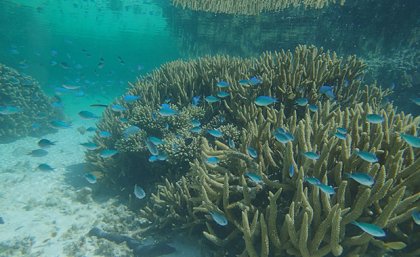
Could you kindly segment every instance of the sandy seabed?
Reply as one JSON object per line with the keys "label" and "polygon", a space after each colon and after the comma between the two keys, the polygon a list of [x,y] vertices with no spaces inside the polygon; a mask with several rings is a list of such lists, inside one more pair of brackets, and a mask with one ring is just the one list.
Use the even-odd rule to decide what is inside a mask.
{"label": "sandy seabed", "polygon": [[[28,137],[6,144],[0,144],[0,215],[5,223],[0,225],[0,257],[25,256],[44,256],[48,257],[63,256],[134,256],[133,252],[127,247],[125,243],[119,244],[87,235],[90,230],[96,226],[108,231],[119,231],[123,234],[130,235],[130,231],[135,230],[136,222],[135,212],[131,211],[114,196],[110,195],[101,195],[96,191],[99,185],[91,185],[84,179],[83,175],[86,171],[84,165],[84,148],[79,144],[88,141],[92,133],[80,134],[76,128],[82,126],[88,127],[95,124],[81,122],[77,124],[72,124],[72,128],[60,130],[56,133],[41,137],[57,142],[47,150],[48,154],[42,157],[33,157],[27,154],[32,150],[40,148],[36,145],[40,138]],[[196,243],[189,243],[188,239],[176,238],[168,243],[177,249],[176,252],[165,256],[199,257],[201,252]],[[47,163],[56,170],[50,172],[42,171],[36,168],[42,163]],[[145,243],[153,242],[153,239],[144,239]]]}

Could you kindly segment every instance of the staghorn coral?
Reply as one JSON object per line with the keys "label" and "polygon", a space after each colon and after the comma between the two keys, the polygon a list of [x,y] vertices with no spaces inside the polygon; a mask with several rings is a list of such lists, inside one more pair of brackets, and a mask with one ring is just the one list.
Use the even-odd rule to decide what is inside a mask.
{"label": "staghorn coral", "polygon": [[[55,117],[59,117],[61,115],[58,111],[51,108],[51,100],[42,92],[38,83],[32,78],[28,76],[20,74],[15,70],[4,65],[0,65],[0,106],[11,106],[16,107],[20,110],[16,113],[8,115],[4,115],[0,114],[0,140],[8,140],[35,133],[44,133],[52,130],[47,125],[48,121]],[[37,124],[34,128],[33,124]]]}
{"label": "staghorn coral", "polygon": [[[232,149],[218,140],[213,145],[203,138],[202,149],[203,156],[217,156],[222,161],[218,166],[209,165],[199,159],[192,162],[190,171],[177,182],[166,181],[151,198],[150,205],[141,211],[142,216],[151,220],[153,229],[172,227],[179,229],[198,229],[211,242],[229,252],[251,257],[264,256],[282,256],[286,254],[294,256],[364,256],[369,247],[377,247],[382,253],[386,251],[384,242],[358,230],[348,223],[357,220],[373,223],[388,230],[387,241],[403,241],[408,245],[404,256],[414,256],[418,250],[414,244],[420,234],[414,234],[413,223],[410,217],[412,211],[419,210],[420,152],[404,143],[398,135],[399,132],[415,133],[420,120],[404,113],[397,113],[390,105],[385,109],[379,109],[366,104],[357,104],[353,107],[335,108],[329,102],[325,102],[317,113],[307,111],[300,121],[296,112],[290,117],[284,116],[285,106],[278,110],[271,108],[264,110],[260,108],[256,119],[252,120],[243,130],[238,149]],[[343,176],[343,172],[367,171],[376,181],[371,188],[359,184]],[[274,139],[272,131],[280,126],[295,134],[296,140],[283,145]],[[304,182],[306,177],[318,177],[322,182],[336,187],[336,194],[332,196],[325,194],[317,187]],[[362,160],[351,152],[356,148],[377,153],[380,162],[372,164]],[[223,228],[213,223],[207,214],[214,209],[224,214],[229,221],[228,228]],[[379,125],[366,123],[366,113],[378,112],[385,117],[384,123]],[[337,138],[331,133],[338,127],[346,127],[350,131],[345,141]],[[254,159],[244,153],[250,142],[258,149],[258,158]],[[243,175],[251,170],[262,177],[263,183],[255,183]],[[311,150],[319,152],[321,157],[316,161],[306,159],[301,153]],[[288,172],[290,165],[296,166],[297,174],[290,179]]]}
{"label": "staghorn coral", "polygon": [[[241,128],[256,117],[259,109],[252,103],[258,95],[270,95],[276,97],[286,106],[285,115],[289,116],[296,109],[295,98],[306,96],[312,103],[327,98],[319,93],[319,88],[325,83],[331,84],[337,97],[337,101],[344,106],[357,102],[370,102],[379,107],[382,97],[389,93],[375,86],[361,86],[365,65],[353,55],[345,59],[338,57],[335,53],[311,46],[297,46],[294,52],[289,51],[269,52],[263,54],[258,58],[247,59],[224,56],[206,57],[188,61],[177,61],[169,63],[141,79],[129,89],[128,94],[141,96],[143,100],[128,104],[121,99],[116,102],[127,108],[124,113],[114,112],[110,108],[105,111],[103,120],[98,124],[98,128],[112,133],[112,138],[100,138],[97,134],[94,140],[103,148],[118,149],[120,153],[118,158],[102,159],[95,151],[87,152],[87,159],[94,169],[105,172],[105,178],[115,181],[122,178],[129,181],[133,178],[155,179],[164,173],[183,174],[189,169],[189,163],[199,156],[200,142],[199,138],[205,135],[207,129],[220,128],[225,134],[225,140],[228,136],[236,140],[241,132]],[[227,89],[231,95],[217,104],[209,104],[205,101],[197,107],[191,104],[191,99],[195,96],[215,95],[219,90],[215,83],[223,79],[232,85]],[[145,146],[145,140],[148,135],[162,138],[166,143],[158,147],[168,155],[167,162],[149,163],[147,159],[149,154]],[[170,102],[172,108],[178,110],[179,115],[164,117],[158,114],[159,105],[165,102]],[[122,136],[123,129],[133,124],[143,131],[126,139]],[[237,82],[242,79],[248,79],[257,75],[263,82],[257,86],[244,86]],[[197,134],[190,131],[192,127],[191,119],[199,119],[202,124],[202,132]],[[162,173],[151,172],[157,165]],[[119,118],[127,118],[127,123],[121,122]],[[298,113],[303,114],[302,108]]]}
{"label": "staghorn coral", "polygon": [[277,12],[287,8],[294,8],[299,7],[319,9],[323,8],[331,4],[340,3],[342,6],[346,0],[335,1],[337,0],[242,0],[238,1],[232,0],[205,0],[201,1],[185,0],[172,0],[173,4],[180,7],[209,12],[235,14],[256,15],[265,12]]}

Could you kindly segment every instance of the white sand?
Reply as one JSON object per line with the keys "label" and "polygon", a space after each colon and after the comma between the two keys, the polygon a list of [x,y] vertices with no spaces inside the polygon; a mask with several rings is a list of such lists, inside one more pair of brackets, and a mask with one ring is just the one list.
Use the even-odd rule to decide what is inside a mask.
{"label": "white sand", "polygon": [[[33,157],[26,154],[31,151],[38,148],[37,144],[38,138],[29,137],[7,144],[0,144],[0,215],[6,224],[0,224],[0,257],[23,256],[134,256],[131,250],[124,244],[118,245],[107,240],[86,236],[89,230],[95,226],[107,225],[106,222],[114,222],[113,227],[125,227],[118,224],[119,219],[135,220],[136,216],[112,197],[102,197],[104,201],[97,202],[90,197],[89,188],[93,189],[94,199],[97,197],[95,189],[99,185],[90,185],[83,177],[84,148],[78,144],[88,141],[91,131],[82,136],[76,128],[82,125],[86,127],[94,124],[87,122],[81,122],[73,125],[71,129],[63,129],[54,134],[47,135],[43,137],[53,141],[57,141],[56,145],[47,149],[48,155],[41,157]],[[176,248],[177,252],[166,256],[200,257],[199,248],[185,245],[182,241],[169,243]],[[36,169],[40,163],[46,163],[56,169],[52,172],[46,172]]]}

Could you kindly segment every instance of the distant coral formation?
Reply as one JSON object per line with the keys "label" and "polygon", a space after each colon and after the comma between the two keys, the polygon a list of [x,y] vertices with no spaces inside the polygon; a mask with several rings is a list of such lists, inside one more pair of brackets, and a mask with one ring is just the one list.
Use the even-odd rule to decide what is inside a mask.
{"label": "distant coral formation", "polygon": [[188,0],[172,0],[173,4],[180,7],[195,10],[218,13],[238,14],[253,15],[259,14],[265,12],[275,12],[292,7],[299,7],[320,9],[332,4],[339,2],[342,6],[346,0],[204,0],[200,1]]}
{"label": "distant coral formation", "polygon": [[4,65],[0,65],[0,140],[8,140],[19,137],[28,135],[32,133],[41,133],[52,129],[47,126],[50,120],[58,115],[58,112],[51,107],[51,100],[42,91],[37,81],[30,77],[19,73],[15,70]]}
{"label": "distant coral formation", "polygon": [[[389,92],[376,86],[363,84],[365,64],[354,56],[343,58],[321,48],[302,45],[291,51],[267,52],[256,58],[243,59],[226,56],[205,57],[189,61],[177,61],[169,63],[140,79],[132,86],[127,95],[142,96],[140,101],[126,103],[123,97],[116,101],[127,110],[121,113],[108,108],[98,126],[99,130],[111,132],[112,136],[105,138],[97,134],[93,141],[102,149],[87,152],[86,157],[92,169],[104,173],[101,182],[126,189],[137,184],[144,186],[147,197],[140,216],[150,221],[149,231],[181,230],[200,233],[216,247],[219,254],[229,253],[253,257],[281,256],[286,254],[294,256],[362,256],[373,247],[383,252],[389,250],[388,242],[363,232],[351,223],[357,221],[373,224],[386,230],[389,239],[407,244],[406,253],[416,257],[415,242],[420,236],[414,229],[411,213],[419,210],[420,152],[402,139],[400,133],[415,135],[420,119],[396,111],[392,105],[383,101]],[[373,185],[363,185],[348,176],[355,172],[367,174],[374,180]],[[104,149],[117,149],[119,154],[111,158],[103,158],[97,153]],[[141,130],[128,136],[124,131],[131,126],[137,126]],[[273,102],[257,102],[258,96]],[[163,107],[171,109],[171,113],[162,113]],[[151,146],[151,136],[156,144]]]}

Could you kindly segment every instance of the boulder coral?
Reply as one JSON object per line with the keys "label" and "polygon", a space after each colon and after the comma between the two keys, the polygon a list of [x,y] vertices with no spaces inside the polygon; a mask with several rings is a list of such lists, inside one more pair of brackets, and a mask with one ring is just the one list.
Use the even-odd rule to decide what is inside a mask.
{"label": "boulder coral", "polygon": [[37,81],[30,77],[19,73],[15,70],[9,67],[0,64],[0,108],[7,109],[14,109],[14,112],[3,112],[0,115],[0,140],[8,140],[32,134],[44,133],[52,129],[47,125],[50,120],[61,116],[60,112],[51,107],[52,100],[43,93]]}

